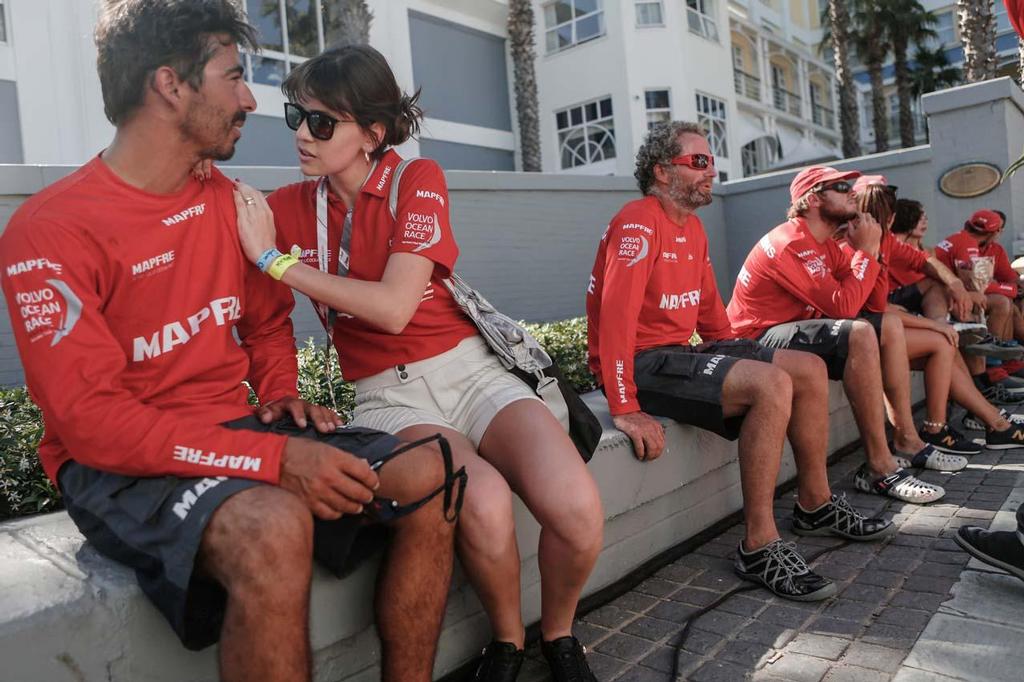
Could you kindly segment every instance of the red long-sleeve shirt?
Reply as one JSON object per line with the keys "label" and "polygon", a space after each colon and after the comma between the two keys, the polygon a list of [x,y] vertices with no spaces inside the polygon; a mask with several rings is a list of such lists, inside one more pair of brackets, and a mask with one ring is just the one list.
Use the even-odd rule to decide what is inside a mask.
{"label": "red long-sleeve shirt", "polygon": [[[927,262],[930,254],[921,248],[910,245],[905,242],[900,242],[909,249],[909,251],[899,250],[888,264],[889,286],[890,293],[902,287],[914,284],[926,277],[923,271],[923,264]],[[910,252],[919,252],[922,260],[919,265],[918,259]]]}
{"label": "red long-sleeve shirt", "polygon": [[[888,304],[888,296],[893,288],[890,281],[897,267],[901,272],[921,272],[921,277],[925,277],[922,271],[927,262],[928,254],[897,239],[888,231],[883,235],[880,245],[878,262],[880,269],[874,285],[862,309],[872,312],[884,312]],[[844,240],[839,243],[845,255],[852,259],[857,251]]]}
{"label": "red long-sleeve shirt", "polygon": [[285,440],[283,436],[223,428],[219,423],[252,414],[242,380],[249,379],[263,402],[295,394],[297,373],[290,313],[293,303],[289,290],[246,262],[238,242],[231,183],[217,171],[207,183],[190,180],[183,190],[171,195],[153,195],[126,184],[97,157],[74,173],[31,197],[14,214],[0,240],[0,277],[30,393],[43,412],[46,430],[38,452],[46,473],[54,482],[61,464],[70,459],[93,468],[130,476],[235,476],[276,483]]}
{"label": "red long-sleeve shirt", "polygon": [[696,329],[705,342],[729,337],[729,322],[718,290],[708,252],[707,238],[700,220],[693,214],[680,226],[670,220],[655,197],[649,196],[629,203],[614,217],[599,245],[587,292],[588,352],[590,369],[606,388],[611,414],[616,415],[639,411],[633,374],[634,356],[639,351],[659,346],[688,344]]}
{"label": "red long-sleeve shirt", "polygon": [[936,257],[954,272],[958,269],[972,270],[974,259],[981,257],[991,257],[994,261],[993,279],[987,287],[985,293],[990,294],[996,293],[1012,298],[1017,296],[1019,276],[1013,269],[1004,248],[997,242],[993,241],[984,246],[979,246],[979,240],[963,229],[936,245]]}
{"label": "red long-sleeve shirt", "polygon": [[775,325],[798,320],[821,318],[844,319],[857,317],[875,284],[881,268],[877,260],[860,251],[855,251],[851,257],[843,253],[838,243],[830,239],[820,242],[811,234],[803,218],[795,218],[774,228],[753,247],[739,273],[733,295],[727,309],[734,334],[746,338],[757,338],[764,330]]}

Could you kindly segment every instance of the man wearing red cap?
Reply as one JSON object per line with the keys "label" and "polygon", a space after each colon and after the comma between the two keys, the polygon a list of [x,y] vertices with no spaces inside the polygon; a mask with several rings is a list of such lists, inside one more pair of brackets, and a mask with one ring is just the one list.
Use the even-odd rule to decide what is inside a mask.
{"label": "man wearing red cap", "polygon": [[[861,174],[815,165],[798,173],[790,185],[791,203],[788,221],[770,231],[753,248],[740,271],[727,312],[735,335],[757,340],[770,347],[809,351],[825,360],[830,379],[843,381],[863,439],[868,461],[857,473],[854,481],[859,489],[917,504],[935,501],[946,493],[941,487],[920,481],[896,463],[886,441],[883,405],[882,352],[892,355],[892,367],[906,366],[906,348],[890,342],[880,352],[880,339],[902,339],[900,320],[879,313],[858,319],[882,269],[878,260],[882,231],[872,216],[858,213],[851,182]],[[913,429],[898,432],[896,445],[922,463],[938,459]],[[886,376],[885,389],[900,402],[909,401],[909,371]],[[849,224],[846,238],[852,249],[852,255],[845,254],[833,238],[842,224]]]}
{"label": "man wearing red cap", "polygon": [[[611,222],[600,243],[588,290],[587,305],[590,367],[603,386],[615,425],[630,437],[639,460],[658,458],[664,447],[663,427],[650,414],[668,417],[738,440],[739,459],[747,533],[737,552],[736,571],[741,577],[762,584],[781,597],[804,601],[824,599],[836,591],[832,582],[813,573],[795,549],[781,540],[773,518],[772,500],[787,429],[798,467],[798,498],[792,523],[797,534],[840,536],[855,540],[879,539],[892,533],[891,522],[863,517],[844,498],[831,495],[825,465],[827,442],[827,382],[824,364],[809,354],[770,350],[752,341],[733,339],[708,254],[708,240],[695,209],[711,202],[711,188],[716,172],[703,127],[693,123],[673,122],[654,127],[638,153],[635,174],[644,197],[623,207]],[[695,330],[707,344],[690,345]]]}

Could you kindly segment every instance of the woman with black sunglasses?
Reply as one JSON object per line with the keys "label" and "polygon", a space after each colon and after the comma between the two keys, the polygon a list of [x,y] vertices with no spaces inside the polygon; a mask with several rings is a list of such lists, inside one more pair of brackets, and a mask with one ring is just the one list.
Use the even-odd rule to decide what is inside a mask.
{"label": "woman with black sunglasses", "polygon": [[439,432],[450,442],[457,466],[465,466],[469,476],[456,544],[462,563],[490,618],[493,636],[476,676],[480,680],[514,680],[523,659],[524,630],[520,607],[520,559],[514,531],[511,492],[517,493],[540,523],[541,627],[544,651],[556,679],[594,680],[571,626],[578,599],[602,546],[603,513],[596,484],[559,422],[528,386],[504,369],[442,283],[453,270],[458,253],[449,222],[449,199],[442,170],[426,158],[409,164],[400,180],[394,216],[388,204],[392,181],[401,158],[393,149],[418,131],[421,114],[416,98],[402,94],[385,59],[369,46],[349,46],[325,52],[293,69],[284,83],[286,123],[295,131],[301,171],[318,179],[283,187],[266,199],[240,182],[237,202],[241,240],[247,256],[264,271],[311,298],[338,351],[345,379],[355,382],[356,402],[353,424],[391,432],[408,442]]}

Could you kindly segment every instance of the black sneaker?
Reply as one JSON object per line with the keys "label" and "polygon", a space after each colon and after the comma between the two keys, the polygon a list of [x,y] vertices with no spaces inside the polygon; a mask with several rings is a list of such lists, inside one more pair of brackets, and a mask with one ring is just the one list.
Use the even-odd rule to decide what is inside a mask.
{"label": "black sneaker", "polygon": [[761,585],[780,597],[797,601],[819,601],[833,596],[837,590],[835,585],[829,580],[812,572],[801,555],[796,550],[795,543],[786,543],[779,538],[760,549],[749,553],[745,552],[741,541],[737,553],[734,570],[740,577]]}
{"label": "black sneaker", "polygon": [[1024,545],[1018,532],[1010,531],[988,531],[979,527],[969,526],[963,526],[958,531],[954,539],[962,548],[974,557],[983,562],[1006,571],[1024,581]]}
{"label": "black sneaker", "polygon": [[1024,403],[1024,394],[1014,393],[1010,393],[1001,383],[991,383],[986,386],[979,387],[979,390],[984,398],[989,402],[995,405],[1002,405],[1012,406]]}
{"label": "black sneaker", "polygon": [[524,660],[524,650],[517,648],[513,643],[498,641],[493,641],[483,650],[481,661],[473,678],[473,682],[515,682]]}
{"label": "black sneaker", "polygon": [[796,534],[806,536],[821,536],[832,535],[856,541],[865,541],[883,538],[893,534],[895,528],[891,522],[878,517],[867,518],[855,510],[849,503],[844,492],[841,496],[832,495],[830,500],[814,511],[805,511],[799,503],[795,504],[793,516],[793,529]]}
{"label": "black sneaker", "polygon": [[919,430],[919,437],[926,443],[930,444],[936,449],[949,454],[958,455],[971,455],[980,454],[982,448],[957,431],[951,428],[946,424],[937,433],[931,433],[924,429]]}
{"label": "black sneaker", "polygon": [[1024,349],[1017,345],[1010,345],[996,339],[993,337],[989,336],[976,343],[970,344],[963,347],[964,352],[971,355],[985,356],[1002,360],[1007,360],[1020,359],[1024,354]]}
{"label": "black sneaker", "polygon": [[992,450],[1003,450],[1024,447],[1024,425],[1011,418],[1011,426],[1003,431],[986,430],[986,448]]}
{"label": "black sneaker", "polygon": [[598,682],[588,665],[585,658],[586,650],[574,636],[564,636],[551,641],[542,641],[541,650],[551,669],[553,682]]}

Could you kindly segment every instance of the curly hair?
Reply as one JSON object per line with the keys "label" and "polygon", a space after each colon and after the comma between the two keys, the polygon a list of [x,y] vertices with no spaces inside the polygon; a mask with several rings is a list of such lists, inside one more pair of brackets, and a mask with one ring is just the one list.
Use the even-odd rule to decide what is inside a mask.
{"label": "curly hair", "polygon": [[641,192],[645,195],[649,195],[655,180],[654,170],[656,166],[668,164],[670,160],[679,155],[682,147],[679,137],[684,134],[692,134],[706,137],[707,132],[699,123],[682,121],[667,121],[654,126],[651,130],[637,153],[634,174]]}
{"label": "curly hair", "polygon": [[146,88],[158,68],[165,66],[173,68],[180,78],[195,89],[201,88],[205,66],[217,48],[210,42],[210,36],[218,36],[225,45],[230,41],[252,51],[258,51],[257,30],[247,22],[236,4],[230,0],[106,0],[95,30],[95,40],[98,52],[97,65],[107,119],[116,126],[122,122],[142,104]]}
{"label": "curly hair", "polygon": [[417,103],[420,95],[419,91],[410,96],[402,92],[390,67],[381,53],[367,45],[348,45],[328,50],[302,63],[291,71],[282,85],[282,91],[290,101],[295,102],[305,99],[316,99],[336,112],[350,115],[363,130],[369,130],[372,124],[382,124],[384,133],[371,155],[375,159],[381,158],[388,147],[399,145],[418,133],[423,113]]}

